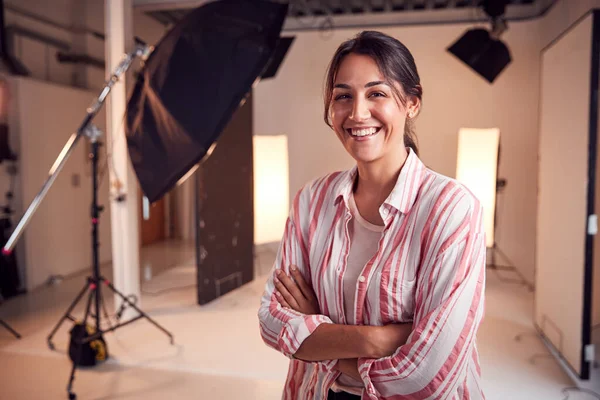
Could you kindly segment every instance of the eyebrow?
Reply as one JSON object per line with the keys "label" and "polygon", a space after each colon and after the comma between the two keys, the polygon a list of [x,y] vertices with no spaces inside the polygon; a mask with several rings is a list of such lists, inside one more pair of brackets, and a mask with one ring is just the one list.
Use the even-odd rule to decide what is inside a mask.
{"label": "eyebrow", "polygon": [[[365,86],[365,88],[367,88],[379,85],[387,85],[387,83],[383,81],[374,81],[367,83]],[[350,89],[350,86],[346,84],[340,83],[334,85],[334,88],[346,89]]]}

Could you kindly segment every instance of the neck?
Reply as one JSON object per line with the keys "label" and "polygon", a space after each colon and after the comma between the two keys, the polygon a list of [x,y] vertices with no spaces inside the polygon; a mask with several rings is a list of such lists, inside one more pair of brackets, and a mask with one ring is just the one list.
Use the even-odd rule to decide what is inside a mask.
{"label": "neck", "polygon": [[358,171],[357,183],[355,189],[355,193],[364,196],[375,199],[381,204],[389,195],[393,189],[396,183],[401,170],[406,160],[408,155],[407,151],[403,148],[401,153],[369,163],[360,163],[357,165]]}

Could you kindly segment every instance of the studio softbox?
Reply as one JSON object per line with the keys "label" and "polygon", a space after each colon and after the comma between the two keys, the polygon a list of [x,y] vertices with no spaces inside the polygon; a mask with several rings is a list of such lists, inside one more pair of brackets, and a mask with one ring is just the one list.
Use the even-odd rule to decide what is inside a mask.
{"label": "studio softbox", "polygon": [[188,13],[155,47],[139,75],[132,95],[128,103],[126,117],[127,144],[132,164],[144,194],[151,202],[156,201],[172,188],[191,168],[203,159],[257,80],[264,72],[277,46],[289,5],[258,0],[222,0],[206,4]]}
{"label": "studio softbox", "polygon": [[496,78],[512,60],[508,47],[501,41],[493,38],[488,31],[484,29],[476,28],[468,31],[447,49],[448,51],[482,77],[486,79],[489,83],[493,83]]}

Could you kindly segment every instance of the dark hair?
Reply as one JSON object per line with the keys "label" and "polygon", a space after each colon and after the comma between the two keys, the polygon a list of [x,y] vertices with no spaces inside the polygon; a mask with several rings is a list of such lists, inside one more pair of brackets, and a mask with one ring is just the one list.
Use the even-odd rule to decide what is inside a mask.
{"label": "dark hair", "polygon": [[[345,56],[352,53],[369,56],[376,62],[381,72],[402,105],[406,106],[406,96],[413,96],[422,101],[423,90],[420,84],[420,79],[414,59],[409,50],[397,39],[377,31],[363,31],[353,38],[342,43],[335,53],[329,65],[326,76],[324,99],[324,118],[327,125],[332,127],[329,117],[329,112],[333,94],[333,86],[340,65]],[[417,143],[412,120],[407,118],[404,133],[405,146],[412,148],[417,155],[418,153]],[[392,82],[397,82],[401,85],[403,93],[399,92]]]}

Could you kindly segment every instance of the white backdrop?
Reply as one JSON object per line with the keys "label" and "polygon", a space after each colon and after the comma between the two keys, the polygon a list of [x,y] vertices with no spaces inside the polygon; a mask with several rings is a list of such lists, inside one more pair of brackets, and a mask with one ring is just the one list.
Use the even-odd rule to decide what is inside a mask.
{"label": "white backdrop", "polygon": [[585,246],[587,217],[589,118],[592,35],[592,18],[590,14],[561,37],[542,53],[540,113],[540,135],[536,267],[535,322],[538,328],[562,355],[577,374],[581,374],[581,363],[584,293]]}

